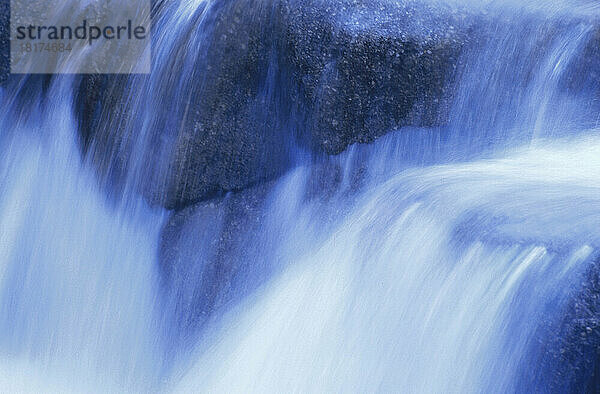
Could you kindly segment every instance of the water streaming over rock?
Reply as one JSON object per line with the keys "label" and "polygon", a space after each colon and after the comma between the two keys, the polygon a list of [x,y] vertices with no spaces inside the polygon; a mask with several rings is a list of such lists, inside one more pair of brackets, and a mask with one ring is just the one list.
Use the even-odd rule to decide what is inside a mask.
{"label": "water streaming over rock", "polygon": [[[261,25],[259,43],[247,41],[254,51],[267,47],[268,58],[243,66],[261,72],[256,81],[234,81],[217,88],[206,73],[212,66],[211,50],[223,31],[219,16],[224,2],[156,2],[153,74],[112,80],[75,77],[13,77],[0,91],[0,392],[408,392],[431,393],[592,391],[598,389],[598,355],[587,350],[599,346],[593,290],[600,239],[600,138],[598,134],[600,71],[599,7],[583,2],[490,5],[460,2],[473,16],[468,28],[472,35],[461,51],[447,123],[436,127],[402,127],[368,144],[354,144],[336,157],[311,152],[301,128],[308,125],[284,93],[295,89],[278,55],[281,44]],[[256,95],[256,102],[224,101],[224,105],[241,106],[267,135],[251,135],[239,145],[265,144],[255,163],[241,162],[236,168],[274,166],[274,171],[239,188],[217,189],[224,175],[216,171],[198,174],[209,186],[205,200],[195,201],[184,188],[169,192],[172,173],[190,164],[177,153],[193,143],[189,128],[222,118],[195,118],[188,114],[206,111],[203,100],[233,86],[236,94]],[[362,21],[361,31],[385,22],[364,17],[364,8],[377,15],[378,4],[363,1],[360,13],[347,19]],[[108,89],[112,102],[101,108],[81,91]],[[272,8],[254,2],[249,14],[272,17]],[[412,28],[421,36],[429,30],[417,21]],[[265,146],[280,146],[279,155],[270,157]],[[222,126],[243,130],[237,119]],[[247,22],[244,18],[230,21],[238,27]],[[229,67],[224,77],[240,74]],[[214,165],[229,158],[216,155]],[[333,61],[325,71],[336,73]]]}

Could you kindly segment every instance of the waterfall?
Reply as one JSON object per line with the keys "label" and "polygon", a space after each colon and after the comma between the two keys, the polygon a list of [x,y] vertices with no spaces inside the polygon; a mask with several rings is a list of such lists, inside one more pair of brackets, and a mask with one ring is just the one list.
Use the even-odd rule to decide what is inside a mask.
{"label": "waterfall", "polygon": [[[598,355],[575,351],[579,324],[586,340],[596,333],[592,312],[578,315],[596,273],[600,240],[600,153],[598,87],[598,6],[582,1],[489,4],[482,2],[455,1],[478,16],[470,29],[477,34],[460,53],[452,103],[445,125],[400,127],[369,143],[355,143],[338,155],[310,154],[303,128],[314,124],[300,116],[286,72],[277,56],[278,42],[269,42],[268,57],[255,66],[262,72],[256,102],[245,108],[273,139],[279,155],[267,158],[274,171],[243,190],[220,191],[207,188],[207,199],[195,202],[186,186],[173,192],[172,175],[188,165],[177,145],[194,139],[188,130],[204,101],[197,98],[210,83],[211,56],[211,42],[221,31],[215,21],[226,2],[180,0],[155,3],[152,74],[113,78],[72,76],[12,76],[0,93],[0,392],[394,392],[441,393],[576,392],[598,390]],[[95,85],[108,92],[113,107],[87,106],[83,93]],[[249,14],[270,16],[271,7],[254,2]],[[335,74],[333,61],[323,72]],[[259,37],[270,37],[267,27]]]}
{"label": "waterfall", "polygon": [[[227,331],[218,333],[218,347],[210,349],[190,371],[181,388],[183,393],[206,387],[208,392],[270,392],[285,391],[316,392],[412,391],[417,392],[530,392],[540,387],[515,386],[519,370],[529,368],[526,349],[536,343],[536,329],[540,322],[565,308],[568,293],[581,277],[595,256],[593,231],[598,204],[597,191],[593,187],[598,170],[598,139],[583,141],[566,149],[555,147],[519,153],[510,158],[405,172],[363,194],[355,206],[306,252],[299,256],[294,244],[286,245],[284,255],[294,261],[286,271],[228,318]],[[320,211],[310,206],[305,208],[311,219],[294,229],[293,239],[301,239],[312,233]],[[590,165],[566,164],[575,153]],[[302,177],[291,177],[287,182],[298,182]]]}
{"label": "waterfall", "polygon": [[68,92],[53,92],[66,100],[35,109],[23,117],[16,117],[13,108],[3,107],[3,130],[11,129],[3,137],[0,184],[1,188],[0,252],[1,258],[0,292],[2,365],[1,384],[4,390],[16,392],[33,392],[96,391],[100,387],[113,391],[127,389],[146,390],[155,385],[158,365],[153,344],[156,328],[153,322],[156,274],[153,267],[162,214],[140,204],[128,213],[116,211],[103,197],[90,169],[81,166],[81,157],[76,144],[74,122],[68,103]]}

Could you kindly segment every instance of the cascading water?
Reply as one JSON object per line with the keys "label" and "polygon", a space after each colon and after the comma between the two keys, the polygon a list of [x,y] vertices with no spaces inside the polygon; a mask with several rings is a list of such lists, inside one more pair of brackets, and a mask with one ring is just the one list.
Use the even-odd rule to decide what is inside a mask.
{"label": "cascading water", "polygon": [[[145,390],[155,386],[158,365],[154,354],[155,330],[152,321],[155,299],[156,275],[151,264],[155,258],[155,248],[160,229],[161,215],[138,203],[127,215],[115,210],[102,196],[92,173],[82,165],[74,134],[74,123],[67,100],[38,107],[36,115],[13,116],[17,112],[7,104],[3,111],[3,136],[1,176],[2,193],[0,205],[2,210],[0,246],[2,258],[0,308],[2,359],[1,390],[12,392],[50,392],[112,390],[117,391],[126,389]],[[55,92],[57,98],[68,96],[68,92]]]}
{"label": "cascading water", "polygon": [[[199,78],[193,65],[210,55],[202,42],[215,33],[206,24],[218,10],[216,2],[182,1],[157,5],[153,74],[112,86],[135,116],[124,117],[106,110],[88,121],[98,130],[79,143],[76,116],[76,78],[54,78],[50,82],[31,77],[13,81],[0,91],[0,329],[0,391],[15,392],[507,392],[577,392],[598,389],[594,370],[562,372],[568,351],[546,336],[566,331],[564,319],[596,264],[600,239],[600,139],[597,135],[598,84],[588,62],[597,44],[598,7],[585,3],[478,6],[486,11],[475,42],[463,52],[449,125],[433,129],[407,127],[389,134],[368,145],[354,145],[339,156],[308,158],[291,132],[278,162],[292,168],[278,180],[264,183],[249,217],[238,218],[238,192],[200,203],[199,208],[170,213],[153,205],[165,186],[149,191],[147,182],[165,178],[176,136],[154,130],[184,130],[190,101],[198,91],[187,82]],[[277,83],[275,61],[269,58],[262,101],[281,100],[268,83]],[[168,257],[182,266],[164,267],[164,242],[174,243]],[[597,368],[597,354],[579,356]],[[275,118],[283,105],[265,105]],[[233,222],[241,224],[225,236],[222,230]],[[213,258],[223,263],[211,268]],[[237,270],[226,265],[235,260]]]}

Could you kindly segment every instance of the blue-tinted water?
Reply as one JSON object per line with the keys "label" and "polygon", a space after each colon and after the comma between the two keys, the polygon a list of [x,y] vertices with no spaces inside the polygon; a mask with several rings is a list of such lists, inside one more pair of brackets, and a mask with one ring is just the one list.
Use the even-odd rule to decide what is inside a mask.
{"label": "blue-tinted water", "polygon": [[[156,129],[176,129],[191,93],[188,84],[196,57],[202,56],[203,22],[215,5],[201,0],[167,4],[156,29],[154,70],[150,78],[133,78],[124,86],[134,117],[117,126],[106,112],[108,132],[124,133],[124,142],[103,156],[97,140],[82,154],[73,107],[75,78],[56,78],[45,84],[34,78],[16,80],[1,90],[0,185],[0,387],[7,392],[461,392],[528,392],[549,390],[551,366],[537,366],[533,357],[541,326],[558,325],[597,257],[600,235],[600,145],[595,84],[582,60],[594,46],[597,6],[580,3],[491,6],[470,4],[487,10],[479,36],[464,53],[449,124],[435,129],[410,128],[394,131],[370,145],[354,145],[339,156],[310,158],[291,142],[293,167],[279,179],[265,185],[255,209],[261,221],[247,230],[234,233],[229,258],[243,269],[227,277],[227,296],[202,325],[186,324],[194,317],[197,283],[213,287],[220,276],[205,278],[205,266],[216,253],[215,239],[226,224],[228,201],[207,203],[190,215],[177,238],[177,258],[195,269],[185,270],[165,290],[161,258],[162,235],[172,213],[157,207],[143,194],[148,179],[158,182],[164,175],[173,135],[156,137]],[[128,164],[118,168],[124,179],[113,180],[114,172],[97,171],[99,161],[109,169],[125,154]],[[173,48],[188,47],[187,56],[172,59]],[[522,378],[526,369],[536,378]]]}

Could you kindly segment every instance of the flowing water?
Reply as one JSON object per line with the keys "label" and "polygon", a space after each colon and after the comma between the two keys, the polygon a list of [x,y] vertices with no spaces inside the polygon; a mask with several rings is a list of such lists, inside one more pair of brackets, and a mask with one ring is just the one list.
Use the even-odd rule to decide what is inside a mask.
{"label": "flowing water", "polygon": [[[47,84],[35,78],[15,81],[0,91],[0,392],[403,392],[432,393],[547,392],[558,389],[555,377],[561,359],[541,359],[538,355],[548,335],[559,328],[598,257],[600,242],[600,151],[598,85],[588,61],[598,41],[598,7],[584,2],[468,5],[486,10],[478,38],[464,54],[449,126],[436,129],[405,128],[389,134],[370,145],[355,145],[339,156],[310,161],[298,152],[293,169],[268,186],[259,208],[266,218],[257,229],[236,234],[234,259],[244,260],[240,281],[251,277],[255,285],[233,287],[234,297],[193,335],[182,335],[181,316],[193,309],[161,286],[160,235],[171,213],[148,204],[139,192],[148,170],[160,178],[171,137],[163,135],[160,145],[148,130],[178,123],[192,94],[186,81],[194,76],[193,65],[202,54],[203,21],[211,12],[213,3],[181,0],[168,6],[157,22],[153,76],[134,79],[124,88],[135,117],[122,128],[132,138],[102,157],[94,140],[83,154],[78,142],[72,78],[55,78]],[[185,227],[177,243],[183,259],[196,260],[215,253],[208,241],[224,225],[225,207],[219,204],[211,210],[200,210]],[[99,161],[108,167],[126,152],[130,164],[119,168],[126,178],[116,186],[96,167]],[[589,387],[592,372],[562,375],[560,390],[577,392]],[[325,170],[340,170],[336,182],[314,182]],[[189,57],[171,57],[177,44],[189,49]],[[184,289],[200,279],[190,273],[178,284]],[[108,119],[108,131],[116,130],[119,119]],[[166,100],[174,103],[168,112],[160,108]],[[155,155],[156,165],[146,166],[148,155]]]}

